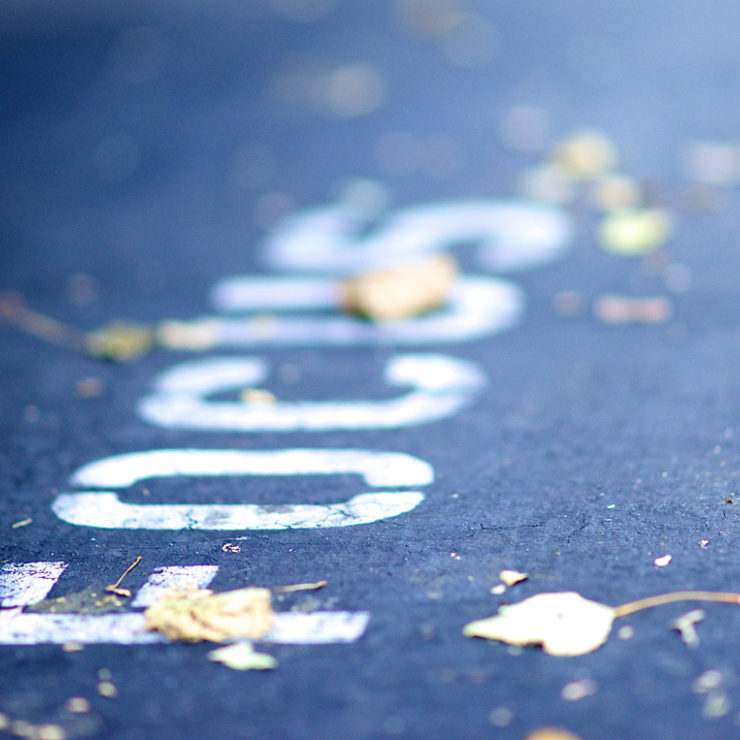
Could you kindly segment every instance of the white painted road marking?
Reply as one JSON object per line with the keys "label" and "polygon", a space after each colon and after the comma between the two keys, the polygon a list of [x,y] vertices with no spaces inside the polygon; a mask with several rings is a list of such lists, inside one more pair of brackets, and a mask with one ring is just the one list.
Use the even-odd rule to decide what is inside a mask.
{"label": "white painted road marking", "polygon": [[[214,337],[214,347],[252,348],[259,346],[374,346],[460,343],[507,330],[516,325],[523,317],[525,301],[523,291],[515,284],[498,278],[462,276],[454,286],[447,307],[419,317],[391,322],[372,323],[360,318],[347,315],[340,309],[336,279],[316,278],[313,282],[303,277],[229,277],[215,286],[212,300],[218,310],[226,312],[256,311],[252,315],[233,317],[209,316],[187,322],[189,332],[201,324],[206,332]],[[271,311],[301,310],[300,314],[284,316],[278,313],[264,317],[265,308],[256,300],[267,292],[280,297],[272,299],[269,305]],[[315,310],[329,310],[329,314],[316,317],[304,314],[308,308]]]}
{"label": "white painted road marking", "polygon": [[387,486],[416,486],[429,484],[434,478],[433,469],[428,463],[405,453],[355,449],[299,448],[295,449],[273,450],[191,449],[163,449],[128,453],[104,458],[81,467],[71,477],[74,486],[99,488],[106,487],[126,487],[150,478],[185,476],[271,476],[357,474],[362,476],[366,484],[374,487]]}
{"label": "white painted road marking", "polygon": [[[62,644],[66,642],[132,644],[169,643],[168,639],[159,633],[146,630],[145,618],[142,612],[97,615],[65,614],[18,614],[0,620],[0,644],[11,645]],[[275,612],[275,627],[260,641],[278,644],[325,644],[354,642],[362,636],[370,619],[370,614],[366,612],[338,612],[286,613]]]}
{"label": "white painted road marking", "polygon": [[[135,644],[169,643],[162,634],[147,631],[143,611],[99,615],[79,614],[23,613],[9,610],[0,612],[0,645],[61,644],[65,642]],[[275,612],[275,626],[261,641],[279,644],[323,644],[352,642],[362,637],[370,618],[369,612],[321,611],[311,613]],[[27,606],[43,600],[67,566],[61,562],[33,562],[29,563],[9,563],[0,567],[0,593],[3,607]],[[152,572],[131,603],[132,608],[144,608],[154,603],[169,589],[188,586],[207,587],[218,572],[218,565],[162,566]]]}
{"label": "white painted road marking", "polygon": [[[273,530],[326,528],[365,524],[400,515],[413,509],[425,498],[420,491],[387,491],[361,492],[342,502],[324,505],[295,503],[286,501],[269,504],[134,504],[121,501],[115,491],[88,491],[60,493],[52,504],[52,510],[63,521],[79,526],[106,528],[161,530]],[[370,486],[423,486],[434,480],[432,466],[408,454],[362,450],[334,449],[296,449],[267,451],[168,449],[123,454],[94,462],[78,470],[71,478],[76,485],[98,488],[112,486],[123,488],[152,477],[271,475],[285,476],[304,475],[360,474]]]}
{"label": "white painted road marking", "polygon": [[263,530],[312,529],[362,525],[397,516],[413,509],[424,499],[424,494],[417,491],[383,492],[361,493],[344,502],[326,505],[282,504],[261,505],[253,504],[224,505],[220,504],[187,505],[183,504],[132,504],[120,501],[116,492],[88,492],[59,494],[52,505],[52,510],[62,520],[72,525],[112,529],[179,530]]}
{"label": "white painted road marking", "polygon": [[414,390],[397,398],[373,401],[280,402],[251,404],[240,401],[215,401],[206,399],[207,395],[264,383],[268,365],[258,358],[216,357],[182,363],[164,372],[156,381],[156,391],[139,402],[138,413],[146,421],[161,427],[192,430],[255,432],[325,431],[339,429],[395,428],[431,422],[453,415],[471,402],[485,381],[482,373],[474,363],[438,354],[406,354],[393,356],[385,366],[384,378],[391,386],[412,386]]}
{"label": "white painted road marking", "polygon": [[347,274],[397,264],[429,254],[472,243],[478,244],[476,259],[481,267],[497,270],[523,270],[551,262],[563,255],[572,236],[571,220],[564,211],[551,206],[524,201],[484,200],[464,200],[424,204],[393,213],[372,233],[364,236],[368,223],[346,206],[335,204],[304,210],[286,219],[273,231],[264,244],[265,259],[270,266],[282,270],[300,270]]}
{"label": "white painted road marking", "polygon": [[24,606],[44,600],[61,575],[67,567],[67,563],[58,561],[43,561],[41,562],[11,563],[0,565],[0,607],[11,607]]}
{"label": "white painted road marking", "polygon": [[198,588],[207,588],[218,572],[219,565],[192,565],[188,566],[169,566],[158,568],[150,574],[149,578],[138,591],[130,605],[135,608],[151,606],[163,595],[168,591],[175,589]]}

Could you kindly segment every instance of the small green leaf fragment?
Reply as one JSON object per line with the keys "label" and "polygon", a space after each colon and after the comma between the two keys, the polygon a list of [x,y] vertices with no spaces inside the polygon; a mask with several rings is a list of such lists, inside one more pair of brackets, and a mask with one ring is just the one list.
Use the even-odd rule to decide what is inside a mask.
{"label": "small green leaf fragment", "polygon": [[248,642],[239,642],[208,652],[209,660],[221,663],[234,670],[265,670],[274,669],[277,665],[276,659],[270,655],[254,651],[252,644]]}
{"label": "small green leaf fragment", "polygon": [[154,339],[153,329],[145,326],[115,320],[98,330],[87,335],[86,342],[86,350],[92,356],[119,362],[135,359],[145,354],[151,349]]}

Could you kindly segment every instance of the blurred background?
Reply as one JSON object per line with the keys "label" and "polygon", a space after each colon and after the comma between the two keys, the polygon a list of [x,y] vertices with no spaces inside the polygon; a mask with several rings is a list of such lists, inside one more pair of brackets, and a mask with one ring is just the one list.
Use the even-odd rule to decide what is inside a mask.
{"label": "blurred background", "polygon": [[[733,142],[738,130],[736,22],[740,12],[732,3],[538,1],[402,0],[367,3],[348,0],[268,0],[264,2],[30,2],[5,2],[0,9],[2,114],[1,283],[55,307],[77,289],[76,303],[89,287],[115,312],[145,306],[149,296],[165,290],[172,309],[183,313],[218,276],[261,267],[257,248],[266,230],[291,211],[347,197],[368,179],[388,208],[430,201],[472,197],[499,198],[522,194],[524,172],[543,161],[558,141],[580,128],[600,128],[619,150],[619,169],[649,188],[649,198],[677,206],[695,173],[686,171],[686,150],[695,141]],[[543,197],[568,201],[568,195],[550,193]]]}

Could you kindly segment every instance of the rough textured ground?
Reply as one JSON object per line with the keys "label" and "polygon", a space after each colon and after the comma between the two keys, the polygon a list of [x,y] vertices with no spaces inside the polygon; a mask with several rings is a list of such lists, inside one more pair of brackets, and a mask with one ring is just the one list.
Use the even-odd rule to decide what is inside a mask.
{"label": "rough textured ground", "polygon": [[[500,135],[501,118],[516,104],[534,105],[548,113],[554,140],[584,125],[606,130],[620,150],[624,172],[648,181],[656,200],[674,212],[677,225],[662,262],[609,256],[597,247],[594,213],[581,204],[572,210],[576,235],[563,259],[507,277],[524,291],[527,307],[517,327],[473,340],[417,346],[260,346],[253,352],[283,370],[264,384],[281,400],[387,399],[406,392],[382,380],[385,363],[398,352],[434,352],[473,362],[487,380],[470,405],[444,420],[390,429],[234,433],[159,429],[137,417],[136,406],[159,372],[192,356],[158,350],[130,365],[102,364],[8,330],[2,332],[0,407],[0,562],[66,561],[51,598],[111,584],[139,554],[143,560],[123,584],[135,592],[157,566],[218,564],[215,590],[327,580],[325,590],[285,595],[275,606],[371,612],[366,633],[354,644],[263,646],[280,661],[276,671],[237,672],[208,661],[200,645],[94,645],[68,653],[58,645],[0,646],[0,712],[14,720],[59,724],[69,736],[139,737],[523,737],[537,726],[560,725],[585,738],[732,738],[740,732],[738,669],[739,608],[708,604],[697,649],[687,648],[669,623],[692,606],[667,606],[628,617],[635,635],[578,658],[560,658],[462,637],[463,624],[494,612],[499,604],[546,591],[571,590],[610,605],[678,588],[738,590],[738,361],[738,190],[719,189],[709,212],[689,214],[681,151],[694,139],[731,141],[740,131],[738,8],[731,2],[517,2],[464,5],[484,18],[475,66],[456,66],[441,42],[406,31],[391,2],[336,2],[310,23],[285,16],[292,3],[70,3],[67,9],[35,2],[13,3],[1,10],[0,285],[23,294],[31,306],[86,329],[123,317],[145,322],[207,314],[211,287],[234,274],[271,274],[261,245],[278,215],[335,201],[348,177],[369,178],[385,186],[391,210],[437,201],[510,198],[519,173],[541,157],[512,151]],[[73,526],[57,519],[50,506],[78,467],[111,455],[161,448],[227,449],[354,448],[408,453],[434,466],[435,478],[418,507],[395,518],[352,527],[274,531],[142,531]],[[152,481],[149,499],[136,485],[121,496],[135,503],[326,503],[344,500],[361,490],[355,476],[297,476],[250,481],[198,477]],[[581,293],[587,305],[604,292],[668,296],[675,312],[669,321],[651,326],[609,326],[585,312],[569,320],[557,314],[552,299],[565,289]],[[357,63],[373,65],[357,105],[338,109],[312,87],[323,73]],[[710,668],[723,672],[718,718],[691,683]],[[689,269],[692,282],[683,293],[667,290],[661,265],[678,263]],[[527,571],[530,578],[497,597],[489,593],[503,567]],[[595,682],[596,692],[575,702],[561,698],[564,685],[583,678]],[[103,392],[95,398],[80,398],[76,383],[91,376],[102,380]],[[87,696],[93,709],[75,716],[60,709],[69,696]],[[98,695],[100,668],[110,668],[117,697]],[[464,272],[484,274],[472,249],[458,252]],[[389,156],[379,142],[396,130],[410,134]],[[382,100],[367,102],[367,87],[380,79]],[[417,145],[428,152],[425,166],[408,154]],[[671,553],[668,567],[653,563]]]}

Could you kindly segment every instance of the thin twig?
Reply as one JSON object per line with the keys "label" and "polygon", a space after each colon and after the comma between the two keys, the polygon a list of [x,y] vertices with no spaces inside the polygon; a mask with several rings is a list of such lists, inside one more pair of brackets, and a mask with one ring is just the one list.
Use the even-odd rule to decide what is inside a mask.
{"label": "thin twig", "polygon": [[139,555],[134,562],[127,568],[114,584],[106,586],[105,590],[116,594],[120,596],[130,596],[131,592],[127,589],[119,588],[121,583],[126,576],[138,565],[142,558]]}
{"label": "thin twig", "polygon": [[678,591],[645,598],[623,604],[614,608],[615,617],[622,617],[644,609],[681,601],[704,601],[740,604],[740,593],[703,591]]}
{"label": "thin twig", "polygon": [[325,587],[328,585],[328,581],[324,580],[312,583],[302,583],[290,585],[278,586],[272,587],[272,591],[276,593],[285,593],[310,590],[317,590]]}
{"label": "thin twig", "polygon": [[81,352],[86,352],[87,340],[87,333],[64,324],[52,318],[32,310],[23,305],[21,297],[13,293],[7,293],[0,296],[0,317],[17,328],[21,329],[27,333],[54,344],[66,347]]}

